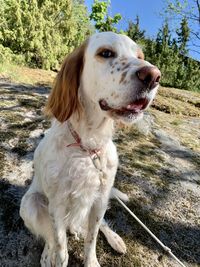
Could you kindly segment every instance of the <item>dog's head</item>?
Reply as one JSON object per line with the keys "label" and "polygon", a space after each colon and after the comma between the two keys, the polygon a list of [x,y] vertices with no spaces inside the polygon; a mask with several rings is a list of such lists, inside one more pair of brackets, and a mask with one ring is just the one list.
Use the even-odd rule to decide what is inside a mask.
{"label": "dog's head", "polygon": [[144,56],[140,47],[127,36],[110,32],[97,33],[88,39],[83,45],[78,48],[66,58],[58,75],[47,105],[47,111],[51,112],[58,120],[62,122],[66,120],[71,116],[73,112],[80,112],[81,108],[78,91],[81,86],[82,95],[91,101],[96,108],[106,116],[125,122],[132,122],[141,117],[144,111],[151,103],[157,91],[161,74],[158,68],[144,60]]}

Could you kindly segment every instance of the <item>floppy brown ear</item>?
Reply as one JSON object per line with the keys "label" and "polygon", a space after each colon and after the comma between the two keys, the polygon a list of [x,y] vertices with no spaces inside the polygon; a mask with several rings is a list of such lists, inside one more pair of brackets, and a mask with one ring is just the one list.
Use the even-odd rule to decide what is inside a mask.
{"label": "floppy brown ear", "polygon": [[52,116],[52,115],[56,117],[58,121],[63,122],[67,120],[72,114],[72,113],[77,112],[80,116],[81,105],[78,98],[78,90],[80,83],[80,77],[83,69],[84,59],[84,54],[87,44],[87,40],[83,44],[66,57],[59,72],[57,76],[52,90],[49,96],[46,106],[45,110],[46,114]]}

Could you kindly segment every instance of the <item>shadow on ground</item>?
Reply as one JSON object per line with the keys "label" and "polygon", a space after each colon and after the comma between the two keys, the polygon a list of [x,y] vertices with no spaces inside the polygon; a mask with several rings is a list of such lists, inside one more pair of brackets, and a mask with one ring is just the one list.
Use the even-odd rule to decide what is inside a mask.
{"label": "shadow on ground", "polygon": [[[20,267],[30,266],[28,267],[39,267],[39,261],[43,244],[41,240],[37,240],[24,226],[23,222],[19,216],[19,210],[20,200],[27,188],[13,185],[4,180],[0,180],[0,189],[1,193],[0,198],[0,223],[1,227],[0,250],[0,266],[5,267],[14,267],[18,262]],[[169,246],[177,257],[189,263],[200,263],[199,245],[200,235],[200,230],[198,227],[190,226],[166,220],[165,218],[157,217],[152,212],[145,209],[143,203],[141,203],[136,199],[132,199],[128,204],[129,208],[134,211],[139,218],[163,241],[165,245]],[[162,254],[163,252],[161,248],[144,231],[121,207],[116,202],[112,201],[112,208],[107,213],[106,217],[114,223],[116,231],[130,237],[133,241],[137,241],[151,250],[156,250]],[[70,253],[70,259],[69,266],[74,267],[83,266],[82,260],[78,256],[74,254],[74,246]],[[107,249],[115,255],[111,248]]]}
{"label": "shadow on ground", "polygon": [[[133,140],[138,140],[140,135],[124,134],[115,141],[119,144],[121,138],[126,141],[119,152],[123,155],[117,177],[116,186],[125,192],[130,193],[131,199],[128,205],[149,228],[168,246],[177,257],[189,264],[200,264],[200,230],[198,226],[199,220],[192,205],[197,205],[197,195],[192,190],[200,184],[198,176],[200,162],[198,153],[178,144],[170,137],[158,131],[159,135],[154,134],[155,143],[150,141],[147,145],[145,138],[135,148],[135,154],[127,149]],[[28,186],[32,177],[26,178],[26,186],[16,185],[6,177],[12,167],[13,161],[3,170],[7,160],[6,155],[11,154],[20,162],[26,162],[26,156],[30,155],[29,162],[31,161],[34,150],[49,124],[42,115],[41,110],[44,105],[50,87],[46,85],[33,86],[9,83],[8,81],[0,81],[0,97],[2,96],[5,103],[1,108],[4,127],[0,131],[1,136],[0,141],[4,145],[0,147],[0,152],[3,156],[0,171],[3,175],[0,181],[0,267],[39,267],[40,256],[42,252],[43,244],[41,240],[37,240],[25,227],[19,216],[20,201]],[[106,216],[120,235],[125,239],[128,246],[127,254],[123,256],[117,255],[107,244],[105,238],[100,235],[97,248],[98,256],[103,267],[148,267],[138,257],[132,249],[136,243],[149,250],[147,255],[149,262],[153,262],[153,256],[164,255],[162,249],[145,232],[114,199],[111,203],[112,208],[108,210]],[[83,242],[79,243],[70,237],[69,244],[69,267],[83,267]],[[31,137],[30,133],[39,130],[38,134]],[[162,263],[158,264],[150,266],[168,266]],[[161,156],[162,153],[169,160],[163,160]],[[17,140],[12,147],[13,140]],[[130,168],[121,168],[125,166],[130,166]],[[137,260],[132,262],[133,256]],[[129,173],[132,168],[134,173]],[[10,105],[5,104],[10,101]],[[18,168],[22,168],[19,163]],[[162,261],[162,256],[158,259]],[[185,165],[181,165],[184,161]]]}

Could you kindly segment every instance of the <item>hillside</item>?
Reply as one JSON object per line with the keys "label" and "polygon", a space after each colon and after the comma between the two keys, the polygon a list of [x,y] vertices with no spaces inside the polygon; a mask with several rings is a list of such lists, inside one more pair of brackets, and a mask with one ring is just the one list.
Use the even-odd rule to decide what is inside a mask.
{"label": "hillside", "polygon": [[[120,161],[116,182],[116,187],[127,193],[131,199],[128,205],[141,219],[187,266],[194,267],[200,266],[200,208],[200,94],[188,91],[161,87],[154,103],[141,122],[134,127],[117,129],[114,141],[117,145]],[[55,76],[54,72],[7,66],[1,70],[0,79],[0,128],[0,225],[0,267],[39,267],[39,259],[42,249],[42,242],[35,239],[24,226],[22,221],[19,217],[19,210],[20,200],[31,181],[32,175],[32,159],[35,148],[44,135],[45,130],[49,127],[50,123],[43,115],[42,111],[50,89],[50,85]],[[162,250],[121,207],[117,202],[113,200],[106,216],[115,230],[123,237],[127,245],[127,253],[121,256],[115,253],[107,244],[103,236],[98,238],[98,257],[102,267],[149,267],[153,266],[164,267],[178,267],[177,263],[164,254]],[[83,266],[82,242],[78,243],[71,236],[69,242],[70,262],[69,267]]]}

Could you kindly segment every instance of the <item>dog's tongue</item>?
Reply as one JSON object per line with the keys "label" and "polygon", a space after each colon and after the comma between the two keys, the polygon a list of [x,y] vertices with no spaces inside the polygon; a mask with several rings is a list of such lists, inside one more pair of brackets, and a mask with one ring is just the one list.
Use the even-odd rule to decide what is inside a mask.
{"label": "dog's tongue", "polygon": [[138,100],[137,100],[134,102],[128,105],[127,105],[126,109],[129,110],[139,111],[143,109],[147,106],[148,102],[148,100],[146,99],[140,99]]}

